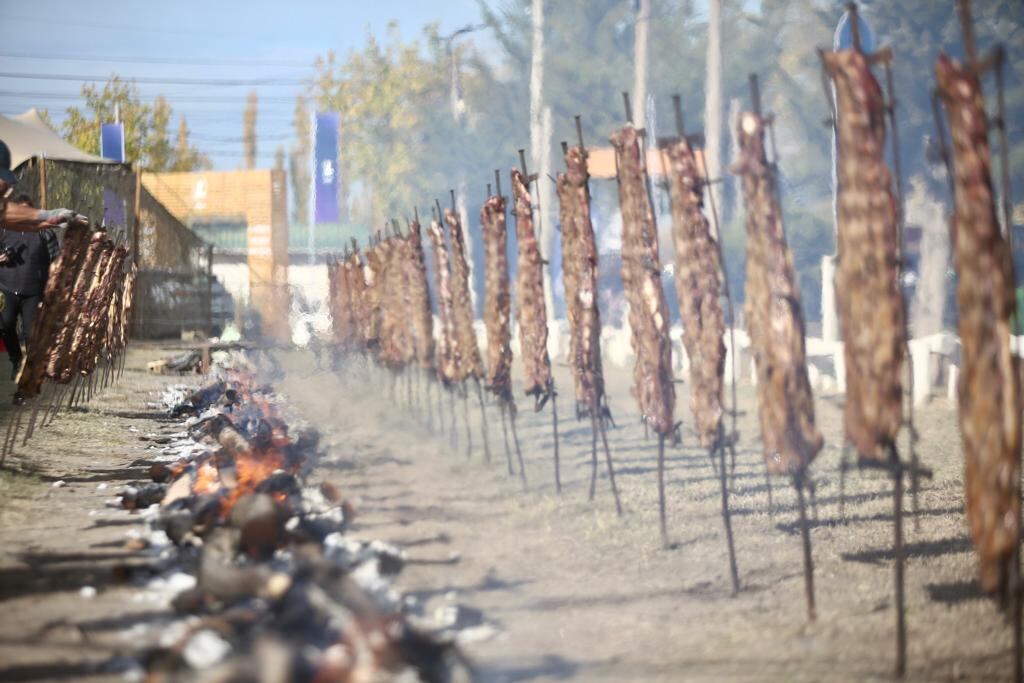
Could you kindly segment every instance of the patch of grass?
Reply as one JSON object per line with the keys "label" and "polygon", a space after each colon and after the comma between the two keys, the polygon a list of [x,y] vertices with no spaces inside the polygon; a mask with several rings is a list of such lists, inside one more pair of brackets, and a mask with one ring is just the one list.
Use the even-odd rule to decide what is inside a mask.
{"label": "patch of grass", "polygon": [[0,510],[2,510],[17,500],[21,500],[31,497],[34,490],[42,483],[40,477],[34,470],[23,468],[8,462],[0,471]]}

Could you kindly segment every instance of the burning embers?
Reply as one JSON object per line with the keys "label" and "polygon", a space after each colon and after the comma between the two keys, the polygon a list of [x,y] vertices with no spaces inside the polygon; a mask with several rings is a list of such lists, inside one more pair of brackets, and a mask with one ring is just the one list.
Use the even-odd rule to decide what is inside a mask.
{"label": "burning embers", "polygon": [[121,503],[130,510],[160,503],[154,524],[177,546],[177,563],[196,578],[193,586],[176,595],[172,606],[180,613],[197,615],[182,623],[180,633],[165,632],[167,647],[148,658],[151,680],[191,679],[201,669],[205,680],[374,681],[401,678],[431,681],[469,680],[472,675],[455,646],[410,626],[388,581],[403,568],[403,551],[379,542],[367,543],[343,535],[354,513],[332,484],[307,485],[304,478],[318,459],[319,434],[310,429],[290,430],[270,389],[255,386],[248,375],[237,373],[197,391],[171,413],[188,416],[189,436],[198,444],[189,457],[152,466],[153,483],[127,489]]}

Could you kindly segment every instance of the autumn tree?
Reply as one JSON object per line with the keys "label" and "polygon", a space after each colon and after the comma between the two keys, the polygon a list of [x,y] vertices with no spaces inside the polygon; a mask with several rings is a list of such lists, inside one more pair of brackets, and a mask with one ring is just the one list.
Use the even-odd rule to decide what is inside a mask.
{"label": "autumn tree", "polygon": [[186,125],[185,148],[181,148],[180,129],[177,151],[172,154],[168,128],[173,111],[164,97],[157,97],[152,105],[141,102],[136,84],[114,75],[101,87],[91,84],[84,84],[81,89],[84,105],[69,107],[61,129],[65,139],[83,151],[93,154],[98,154],[100,124],[119,120],[124,126],[126,160],[139,163],[147,171],[192,170],[210,166],[208,157],[189,145]]}
{"label": "autumn tree", "polygon": [[445,51],[435,26],[427,27],[423,42],[403,43],[395,25],[391,24],[384,44],[370,36],[365,47],[340,63],[333,52],[317,60],[312,95],[318,110],[339,112],[342,123],[343,152],[341,174],[355,180],[348,188],[353,195],[352,220],[367,226],[378,225],[387,218],[410,215],[414,206],[427,204],[431,198],[445,196],[455,175],[450,158],[472,153],[472,147],[453,149],[450,144],[458,138],[447,106],[448,86]]}
{"label": "autumn tree", "polygon": [[172,164],[168,170],[176,172],[192,171],[205,169],[211,166],[207,158],[192,147],[189,142],[189,131],[186,118],[183,114],[180,118],[176,144]]}
{"label": "autumn tree", "polygon": [[289,175],[292,188],[293,206],[292,221],[299,225],[306,225],[310,219],[309,211],[311,176],[310,172],[311,146],[311,132],[310,117],[304,96],[297,97],[293,121],[293,125],[295,132],[295,141],[289,156]]}
{"label": "autumn tree", "polygon": [[243,115],[243,144],[244,150],[245,168],[250,169],[256,168],[257,150],[257,129],[258,97],[256,91],[250,91],[247,97],[246,104]]}

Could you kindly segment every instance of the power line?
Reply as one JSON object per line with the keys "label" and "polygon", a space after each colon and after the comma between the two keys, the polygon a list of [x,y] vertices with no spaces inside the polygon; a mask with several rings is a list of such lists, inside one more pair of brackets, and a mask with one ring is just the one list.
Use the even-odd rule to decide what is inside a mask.
{"label": "power line", "polygon": [[[162,96],[167,103],[182,102],[242,104],[247,103],[247,98],[242,96],[235,97],[223,96],[174,95],[163,94]],[[84,101],[85,97],[80,94],[50,93],[23,91],[0,91],[0,97],[11,97],[25,99],[38,99],[76,101]],[[268,96],[258,98],[258,105],[266,104],[295,104],[295,98],[285,97]],[[158,96],[148,97],[143,96],[138,98],[141,102],[153,103]]]}
{"label": "power line", "polygon": [[172,34],[198,36],[202,35],[209,36],[222,37],[223,33],[215,31],[200,31],[176,29],[165,26],[114,24],[57,19],[51,16],[38,17],[23,16],[4,14],[4,21],[20,21],[34,23],[42,23],[49,26],[56,25],[65,25],[72,26],[78,29],[85,27],[119,30],[133,33],[140,32],[154,32],[162,34]]}
{"label": "power line", "polygon": [[[134,78],[122,77],[122,81],[143,84],[179,85],[215,86],[224,87],[270,85],[307,85],[312,83],[312,78],[299,79],[291,78],[239,79],[206,79],[143,77]],[[0,72],[0,78],[42,80],[74,81],[85,82],[107,82],[112,77],[108,76],[92,76],[43,73],[9,72]]]}
{"label": "power line", "polygon": [[[206,142],[219,143],[241,143],[245,141],[245,137],[208,137],[200,135],[189,134],[190,139]],[[257,134],[257,141],[285,141],[294,139],[294,134],[267,135]]]}
{"label": "power line", "polygon": [[134,63],[180,65],[227,66],[263,67],[310,68],[314,67],[314,60],[304,61],[270,61],[226,59],[188,59],[164,57],[112,57],[90,56],[65,56],[49,54],[9,53],[0,53],[0,58],[60,61],[97,62],[106,63]]}

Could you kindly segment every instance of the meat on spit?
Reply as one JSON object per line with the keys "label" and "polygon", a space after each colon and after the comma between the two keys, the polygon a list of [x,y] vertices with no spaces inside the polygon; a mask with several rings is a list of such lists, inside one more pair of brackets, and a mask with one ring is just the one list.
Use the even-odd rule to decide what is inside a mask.
{"label": "meat on spit", "polygon": [[979,78],[975,69],[941,54],[935,65],[939,95],[947,114],[952,144],[955,209],[952,232],[957,280],[958,329],[961,341],[962,371],[959,384],[959,418],[966,464],[965,478],[968,520],[979,555],[979,578],[983,591],[1007,596],[1016,559],[1014,549],[1019,542],[1021,429],[1022,396],[1018,361],[1012,348],[1011,325],[1015,304],[1013,262],[1009,243],[1000,230],[996,214],[986,111]]}

